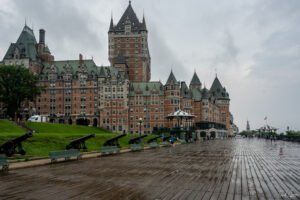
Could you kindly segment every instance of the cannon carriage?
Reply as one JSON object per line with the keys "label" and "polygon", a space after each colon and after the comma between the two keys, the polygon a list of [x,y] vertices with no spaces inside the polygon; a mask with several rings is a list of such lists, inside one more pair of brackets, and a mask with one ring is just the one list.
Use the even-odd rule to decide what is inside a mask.
{"label": "cannon carriage", "polygon": [[18,154],[25,155],[26,153],[22,146],[22,142],[31,137],[32,137],[32,132],[29,132],[23,135],[10,140],[9,140],[0,146],[0,153],[4,154],[9,157],[13,156],[14,154]]}
{"label": "cannon carriage", "polygon": [[75,149],[82,150],[80,149],[84,150],[87,150],[87,145],[86,147],[85,141],[91,138],[94,138],[95,136],[95,134],[89,134],[89,135],[81,137],[77,139],[72,140],[66,147],[67,150],[71,149]]}

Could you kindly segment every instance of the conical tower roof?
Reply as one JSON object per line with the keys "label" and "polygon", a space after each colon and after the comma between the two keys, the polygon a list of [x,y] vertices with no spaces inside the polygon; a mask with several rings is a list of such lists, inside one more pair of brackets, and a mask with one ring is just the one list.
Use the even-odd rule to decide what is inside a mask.
{"label": "conical tower roof", "polygon": [[116,26],[111,29],[112,30],[116,32],[124,32],[125,30],[125,25],[130,23],[131,27],[131,31],[134,32],[143,31],[141,30],[146,30],[146,24],[144,18],[142,23],[140,23],[131,5],[131,1],[129,1],[129,4],[127,8],[119,21]]}
{"label": "conical tower roof", "polygon": [[190,85],[201,85],[201,82],[196,72],[195,71],[191,81]]}
{"label": "conical tower roof", "polygon": [[111,20],[109,30],[108,32],[113,32],[114,31],[113,18],[111,16]]}
{"label": "conical tower roof", "polygon": [[219,80],[217,76],[216,77],[212,85],[209,92],[210,92],[213,97],[217,99],[224,99],[229,100],[229,95],[226,91],[226,90],[222,85]]}
{"label": "conical tower roof", "polygon": [[210,89],[210,91],[217,91],[217,90],[221,91],[223,88],[223,87],[219,80],[217,76],[216,76]]}
{"label": "conical tower roof", "polygon": [[166,85],[170,85],[172,81],[173,83],[174,84],[178,84],[178,83],[173,73],[173,71],[171,71],[171,72],[168,79],[166,83]]}
{"label": "conical tower roof", "polygon": [[202,99],[209,99],[209,92],[205,86],[202,91]]}

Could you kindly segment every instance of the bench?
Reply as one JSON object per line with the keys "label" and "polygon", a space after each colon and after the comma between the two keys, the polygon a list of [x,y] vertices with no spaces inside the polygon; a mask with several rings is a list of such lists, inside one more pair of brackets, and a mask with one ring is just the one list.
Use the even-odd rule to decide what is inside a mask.
{"label": "bench", "polygon": [[8,164],[7,157],[4,155],[0,155],[0,163],[1,171],[3,172],[7,172],[8,170],[9,162]]}
{"label": "bench", "polygon": [[59,161],[57,160],[59,159],[69,160],[73,157],[77,158],[75,159],[80,159],[81,157],[80,151],[77,149],[70,149],[70,150],[54,151],[53,151],[49,153],[49,158],[50,156],[51,162]]}
{"label": "bench", "polygon": [[131,151],[139,151],[143,150],[143,146],[139,143],[137,144],[130,144],[130,147]]}
{"label": "bench", "polygon": [[187,143],[186,140],[179,139],[179,142],[182,144],[186,144]]}
{"label": "bench", "polygon": [[106,155],[112,154],[116,154],[120,152],[120,148],[117,147],[119,146],[103,146],[101,149],[101,154]]}
{"label": "bench", "polygon": [[166,141],[164,141],[159,144],[163,147],[167,147],[170,146],[170,143]]}
{"label": "bench", "polygon": [[150,148],[155,148],[159,147],[158,143],[156,142],[153,142],[149,143],[149,145]]}

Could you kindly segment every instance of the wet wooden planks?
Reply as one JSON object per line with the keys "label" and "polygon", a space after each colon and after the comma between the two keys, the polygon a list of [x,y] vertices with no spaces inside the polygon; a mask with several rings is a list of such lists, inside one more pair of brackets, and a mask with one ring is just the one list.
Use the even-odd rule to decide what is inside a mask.
{"label": "wet wooden planks", "polygon": [[229,199],[300,199],[300,144],[279,141],[272,142],[261,139],[229,139],[227,140],[217,140],[185,145],[179,145],[175,147],[147,150],[142,152],[128,153],[115,156],[110,156],[76,162],[62,163],[46,166],[11,171],[8,175],[0,175],[0,199],[123,199],[189,199],[193,200],[204,199],[220,200]]}

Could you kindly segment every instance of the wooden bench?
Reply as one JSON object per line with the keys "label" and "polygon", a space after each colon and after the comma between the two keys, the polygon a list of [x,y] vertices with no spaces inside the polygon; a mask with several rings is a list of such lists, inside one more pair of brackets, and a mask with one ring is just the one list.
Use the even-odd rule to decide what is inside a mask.
{"label": "wooden bench", "polygon": [[57,159],[69,160],[74,157],[77,159],[80,159],[81,157],[80,151],[77,149],[69,149],[71,150],[55,151],[51,152],[50,151],[49,156],[51,160],[51,162],[55,162],[59,160]]}
{"label": "wooden bench", "polygon": [[138,143],[140,144],[130,144],[130,147],[131,151],[140,151],[144,149],[142,145],[143,144]]}
{"label": "wooden bench", "polygon": [[179,139],[179,142],[182,144],[186,144],[187,143],[186,140]]}
{"label": "wooden bench", "polygon": [[149,143],[149,145],[150,148],[155,148],[159,147],[158,143],[156,142],[153,142]]}
{"label": "wooden bench", "polygon": [[166,141],[162,142],[159,144],[163,147],[167,147],[170,146],[170,143]]}
{"label": "wooden bench", "polygon": [[7,157],[4,155],[0,155],[0,167],[2,172],[7,172],[9,168],[8,169],[9,166],[9,162],[8,164]]}
{"label": "wooden bench", "polygon": [[101,149],[101,154],[105,155],[116,154],[120,152],[120,148],[117,147],[119,146],[103,146]]}

